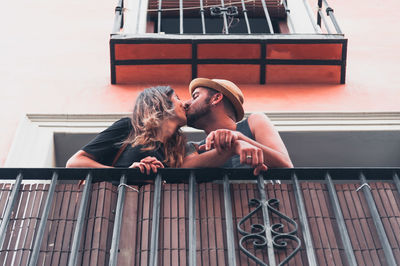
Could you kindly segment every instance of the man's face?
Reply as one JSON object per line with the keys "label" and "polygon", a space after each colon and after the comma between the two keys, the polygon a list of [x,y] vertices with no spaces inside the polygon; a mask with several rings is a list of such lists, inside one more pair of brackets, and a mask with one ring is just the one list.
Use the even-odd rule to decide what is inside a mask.
{"label": "man's face", "polygon": [[209,96],[208,89],[202,87],[198,87],[193,91],[192,95],[192,99],[186,102],[185,104],[187,120],[187,124],[188,126],[197,127],[195,126],[198,120],[209,115],[211,111],[211,105],[210,103],[211,97]]}

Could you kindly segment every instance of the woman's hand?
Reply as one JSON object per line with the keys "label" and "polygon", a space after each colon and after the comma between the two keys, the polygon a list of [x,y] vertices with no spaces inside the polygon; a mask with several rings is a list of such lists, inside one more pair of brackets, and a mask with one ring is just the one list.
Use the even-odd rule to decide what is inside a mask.
{"label": "woman's hand", "polygon": [[146,174],[150,176],[150,172],[153,171],[153,173],[157,173],[157,168],[164,168],[164,166],[158,159],[154,157],[149,156],[144,158],[139,162],[135,162],[128,168],[139,168],[142,174],[143,173],[144,173],[146,169]]}

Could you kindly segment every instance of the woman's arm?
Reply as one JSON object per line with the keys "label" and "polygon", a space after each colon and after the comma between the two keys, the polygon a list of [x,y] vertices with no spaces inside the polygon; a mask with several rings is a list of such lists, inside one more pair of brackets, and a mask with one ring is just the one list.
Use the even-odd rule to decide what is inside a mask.
{"label": "woman's arm", "polygon": [[72,156],[67,162],[66,167],[69,168],[82,168],[86,167],[91,168],[113,168],[110,166],[104,165],[94,160],[94,156],[82,150],[80,150]]}

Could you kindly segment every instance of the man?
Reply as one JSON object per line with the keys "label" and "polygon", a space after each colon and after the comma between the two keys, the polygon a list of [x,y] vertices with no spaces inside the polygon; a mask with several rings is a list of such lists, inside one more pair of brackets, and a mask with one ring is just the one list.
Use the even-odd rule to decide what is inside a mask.
{"label": "man", "polygon": [[[185,103],[188,126],[204,130],[207,135],[203,145],[200,145],[196,151],[186,156],[185,159],[184,167],[190,167],[198,165],[202,165],[232,167],[241,167],[250,165],[255,168],[254,174],[258,174],[260,170],[266,170],[266,167],[293,167],[286,148],[278,133],[267,116],[261,113],[254,113],[241,122],[244,116],[243,103],[243,95],[240,89],[233,83],[227,80],[215,79],[197,78],[190,83],[189,88],[192,99]],[[207,154],[212,151],[213,154]]]}

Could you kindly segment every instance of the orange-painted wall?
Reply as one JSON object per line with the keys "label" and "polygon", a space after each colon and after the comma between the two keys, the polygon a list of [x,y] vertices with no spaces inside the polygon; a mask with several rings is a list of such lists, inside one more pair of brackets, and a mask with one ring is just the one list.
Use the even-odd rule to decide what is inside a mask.
{"label": "orange-painted wall", "polygon": [[[0,133],[0,165],[3,165],[12,141],[18,122],[25,113],[116,113],[129,111],[138,92],[148,85],[154,85],[149,78],[148,84],[130,85],[110,85],[109,62],[109,36],[113,23],[116,0],[87,1],[67,0],[52,1],[48,0],[30,1],[3,1],[0,19],[1,30],[0,53],[1,62],[0,67],[0,120],[2,125]],[[345,85],[289,85],[241,86],[245,94],[245,111],[396,111],[400,111],[400,76],[399,72],[400,52],[400,31],[398,27],[397,15],[400,4],[397,0],[379,1],[356,1],[330,0],[330,4],[335,10],[335,14],[348,40],[347,78]],[[175,87],[181,98],[185,99],[189,97],[185,84],[170,84]]]}

